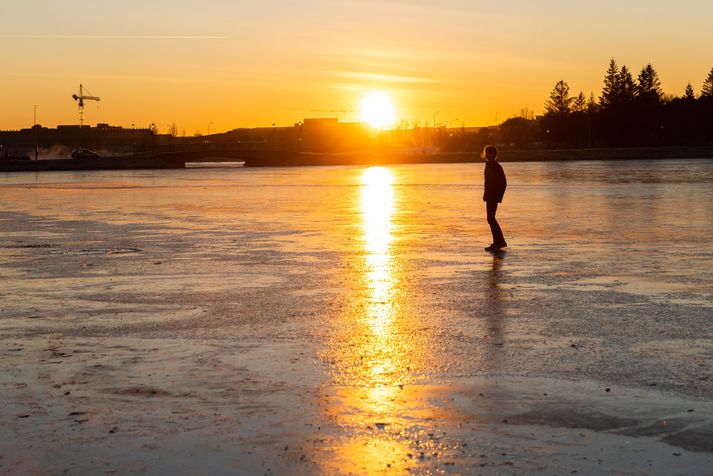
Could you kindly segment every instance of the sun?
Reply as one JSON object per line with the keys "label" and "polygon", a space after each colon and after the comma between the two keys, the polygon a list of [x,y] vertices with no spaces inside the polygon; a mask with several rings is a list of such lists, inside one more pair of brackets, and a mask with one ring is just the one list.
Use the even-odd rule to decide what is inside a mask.
{"label": "sun", "polygon": [[394,125],[396,121],[396,110],[392,100],[387,93],[379,91],[375,91],[367,94],[361,99],[359,110],[360,122],[364,122],[377,129],[383,129]]}

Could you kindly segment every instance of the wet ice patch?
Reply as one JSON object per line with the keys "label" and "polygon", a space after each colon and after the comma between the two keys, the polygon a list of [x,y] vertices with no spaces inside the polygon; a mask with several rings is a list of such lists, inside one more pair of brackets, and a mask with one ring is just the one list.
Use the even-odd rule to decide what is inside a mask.
{"label": "wet ice patch", "polygon": [[136,248],[130,248],[95,248],[81,249],[59,250],[51,252],[51,254],[64,255],[113,255],[132,254],[141,253],[143,250]]}
{"label": "wet ice patch", "polygon": [[12,249],[22,249],[45,248],[49,248],[53,247],[53,245],[44,243],[33,243],[29,244],[21,244],[9,245],[1,246],[1,248]]}

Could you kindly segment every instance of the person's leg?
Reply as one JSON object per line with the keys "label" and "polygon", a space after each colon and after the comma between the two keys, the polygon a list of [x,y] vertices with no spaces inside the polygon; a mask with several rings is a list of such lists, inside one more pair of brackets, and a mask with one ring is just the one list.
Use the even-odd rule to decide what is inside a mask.
{"label": "person's leg", "polygon": [[496,214],[498,203],[494,201],[492,202],[486,202],[487,221],[490,226],[493,238],[493,244],[504,244],[505,240],[501,229],[496,219]]}

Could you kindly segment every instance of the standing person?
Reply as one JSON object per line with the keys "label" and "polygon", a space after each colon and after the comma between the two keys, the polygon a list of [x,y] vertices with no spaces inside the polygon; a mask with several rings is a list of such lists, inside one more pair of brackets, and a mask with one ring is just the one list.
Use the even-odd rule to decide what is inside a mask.
{"label": "standing person", "polygon": [[506,177],[503,168],[497,160],[497,150],[493,145],[489,145],[484,148],[483,155],[486,160],[484,175],[484,192],[483,199],[486,203],[487,221],[490,226],[493,238],[493,243],[484,249],[488,251],[497,251],[507,246],[501,229],[496,219],[496,213],[498,206],[502,201],[507,185]]}

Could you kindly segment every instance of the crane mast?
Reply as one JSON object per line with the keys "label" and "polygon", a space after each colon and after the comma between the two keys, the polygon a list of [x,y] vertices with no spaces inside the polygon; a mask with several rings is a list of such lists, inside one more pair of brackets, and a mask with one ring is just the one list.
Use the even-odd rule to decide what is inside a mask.
{"label": "crane mast", "polygon": [[[72,97],[75,101],[78,101],[79,118],[80,122],[80,127],[83,127],[84,123],[84,101],[87,100],[96,101],[100,101],[99,97],[84,94],[86,88],[80,83],[79,94],[73,94]],[[91,94],[88,90],[87,94]]]}

